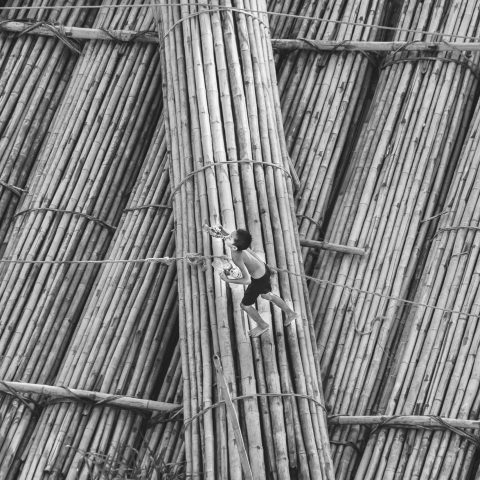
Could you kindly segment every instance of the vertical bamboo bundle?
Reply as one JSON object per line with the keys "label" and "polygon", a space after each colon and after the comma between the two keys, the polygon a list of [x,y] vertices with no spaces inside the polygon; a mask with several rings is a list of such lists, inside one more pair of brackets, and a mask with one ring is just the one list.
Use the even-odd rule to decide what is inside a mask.
{"label": "vertical bamboo bundle", "polygon": [[[118,222],[129,190],[139,170],[160,112],[158,53],[155,46],[135,45],[119,46],[111,42],[91,42],[87,46],[74,71],[51,126],[48,138],[44,144],[26,196],[17,215],[4,257],[13,263],[3,263],[0,272],[0,354],[5,360],[0,365],[0,378],[47,384],[53,380],[98,269],[94,264],[22,264],[18,260],[96,260],[104,256],[112,237],[112,229]],[[0,472],[15,476],[15,469],[12,465],[17,450],[25,447],[31,427],[31,412],[22,404],[4,397],[0,409],[3,419],[0,435]],[[99,13],[95,24],[100,27],[121,28],[127,25],[140,30],[152,25],[146,9],[134,8],[130,10],[123,8],[116,13],[109,9]]]}
{"label": "vertical bamboo bundle", "polygon": [[[209,238],[202,225],[221,223],[228,231],[245,226],[253,235],[252,250],[269,263],[293,273],[280,272],[274,280],[275,289],[302,317],[284,331],[281,312],[260,301],[258,309],[274,330],[251,342],[245,332],[240,304],[244,289],[236,284],[229,290],[210,267],[202,271],[183,262],[178,263],[180,324],[185,420],[185,448],[188,476],[209,478],[242,478],[239,447],[235,440],[233,426],[223,407],[207,408],[219,401],[212,358],[218,354],[232,397],[245,396],[237,405],[245,446],[255,478],[290,478],[291,472],[300,478],[333,478],[323,410],[316,403],[321,397],[310,318],[300,274],[302,270],[291,198],[292,188],[288,173],[286,151],[282,147],[273,59],[267,32],[267,21],[264,2],[235,2],[233,10],[197,7],[183,1],[179,8],[173,2],[170,8],[161,10],[163,50],[165,57],[165,89],[170,143],[177,257],[193,251],[208,256],[225,254],[222,240]],[[231,7],[230,3],[222,1],[221,7]],[[242,13],[238,10],[247,8],[253,12]]]}
{"label": "vertical bamboo bundle", "polygon": [[[180,418],[164,422],[155,423],[152,418],[152,424],[145,432],[139,451],[139,457],[141,461],[141,472],[151,473],[150,480],[160,480],[168,473],[173,477],[185,472],[185,445],[183,435],[183,423]],[[182,384],[180,350],[177,342],[164,382],[157,400],[177,404],[182,402]]]}
{"label": "vertical bamboo bundle", "polygon": [[[296,195],[296,208],[300,237],[317,240],[322,233],[327,212],[335,186],[342,177],[341,173],[352,149],[352,134],[358,127],[359,116],[372,80],[372,58],[361,52],[342,53],[293,52],[277,60],[277,69],[279,73],[279,87],[288,150],[300,179],[300,185]],[[357,0],[345,2],[328,1],[322,2],[308,2],[309,8],[303,12],[305,16],[323,20],[304,19],[296,29],[298,38],[310,40],[374,40],[377,36],[376,28],[362,26],[362,24],[381,24],[386,12],[387,1],[381,0],[372,0],[368,2]],[[312,267],[312,255],[308,256],[309,249],[303,248],[303,255],[307,274]],[[291,23],[300,22],[294,19]]]}
{"label": "vertical bamboo bundle", "polygon": [[[338,284],[326,287],[322,282],[311,285],[312,309],[317,322],[317,338],[325,384],[325,399],[333,413],[362,415],[371,412],[398,328],[401,303],[383,296],[406,298],[429,224],[422,220],[432,216],[438,206],[438,200],[451,180],[451,168],[455,165],[471,109],[473,92],[477,84],[468,59],[456,52],[426,60],[412,56],[400,59],[395,56],[381,74],[367,122],[363,128],[327,233],[329,241],[368,248],[369,256],[361,258],[339,257],[325,252],[316,267],[316,277]],[[425,2],[419,5],[412,1],[404,10],[399,27],[466,35],[476,35],[477,15],[471,3],[460,4]],[[331,429],[331,439],[340,445],[333,447],[337,478],[349,478],[356,463],[356,453],[348,442],[356,443],[364,439],[364,430],[357,428],[335,428]],[[399,34],[397,39],[420,40],[420,34]]]}
{"label": "vertical bamboo bundle", "polygon": [[[443,214],[428,249],[428,257],[415,298],[418,303],[439,306],[435,309],[418,306],[410,309],[404,342],[395,359],[394,368],[384,393],[384,399],[378,408],[383,412],[395,415],[410,412],[417,414],[459,418],[478,418],[479,400],[479,367],[480,329],[478,324],[480,291],[480,281],[478,273],[479,239],[480,166],[478,160],[480,144],[476,134],[480,125],[480,110],[478,105],[447,196]],[[477,447],[470,437],[458,431],[387,430],[370,437],[356,478],[381,478],[462,479],[473,478],[472,471],[476,465],[475,454]]]}
{"label": "vertical bamboo bundle", "polygon": [[[103,265],[85,307],[55,382],[60,385],[115,394],[151,398],[162,387],[163,397],[177,393],[177,388],[166,382],[162,385],[163,378],[178,337],[178,309],[174,260],[166,263],[145,262],[109,263]],[[64,404],[45,408],[37,425],[20,478],[35,478],[45,471],[61,472],[67,479],[76,472],[81,477],[90,471],[99,476],[106,465],[98,460],[107,458],[119,470],[130,468],[141,460],[133,453],[145,420],[143,414],[106,408],[91,410],[87,416],[83,406]],[[107,258],[112,261],[171,257],[174,252],[173,237],[173,215],[168,205],[170,194],[165,137],[164,121],[162,117],[126,212],[119,225]]]}
{"label": "vertical bamboo bundle", "polygon": [[[36,158],[42,142],[46,135],[50,122],[65,89],[78,55],[57,39],[50,39],[28,35],[18,38],[14,35],[1,33],[0,40],[0,256],[5,247],[7,233],[22,192],[27,186],[27,180]],[[30,12],[29,20],[55,22],[65,25],[84,26],[90,23],[85,10],[75,9],[71,10],[43,10]],[[21,11],[0,11],[3,19],[21,20],[23,16]],[[4,3],[5,7],[17,6],[21,3],[24,7],[26,2],[10,1]],[[49,0],[36,2],[38,7],[50,6],[53,2]],[[68,6],[74,2],[65,2]],[[86,2],[75,2],[81,5]]]}

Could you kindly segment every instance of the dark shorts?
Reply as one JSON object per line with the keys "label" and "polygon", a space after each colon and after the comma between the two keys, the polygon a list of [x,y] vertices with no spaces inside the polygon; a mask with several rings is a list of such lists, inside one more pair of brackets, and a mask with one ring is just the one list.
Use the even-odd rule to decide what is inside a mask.
{"label": "dark shorts", "polygon": [[269,293],[272,289],[270,281],[271,272],[267,266],[265,275],[257,279],[252,278],[250,283],[245,291],[245,293],[241,303],[246,306],[249,306],[254,304],[258,296],[262,294]]}

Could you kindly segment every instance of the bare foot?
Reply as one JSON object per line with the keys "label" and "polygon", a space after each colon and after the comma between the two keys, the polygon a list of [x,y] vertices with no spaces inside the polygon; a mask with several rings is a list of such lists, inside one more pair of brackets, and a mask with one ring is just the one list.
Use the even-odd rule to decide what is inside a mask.
{"label": "bare foot", "polygon": [[286,315],[286,320],[284,321],[284,325],[285,327],[290,325],[295,319],[299,317],[299,314],[295,312],[292,311],[292,312]]}
{"label": "bare foot", "polygon": [[266,327],[262,327],[258,326],[254,328],[248,332],[249,336],[253,338],[261,336],[261,335],[269,330],[269,326],[267,325]]}

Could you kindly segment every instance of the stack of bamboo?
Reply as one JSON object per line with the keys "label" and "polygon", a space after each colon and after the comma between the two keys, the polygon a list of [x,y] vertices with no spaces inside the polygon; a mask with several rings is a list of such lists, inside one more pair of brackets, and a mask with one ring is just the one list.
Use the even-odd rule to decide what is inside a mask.
{"label": "stack of bamboo", "polygon": [[[4,258],[12,263],[3,263],[0,272],[0,300],[2,307],[0,327],[0,355],[8,360],[0,364],[0,378],[47,384],[53,380],[98,270],[95,264],[47,263],[51,261],[96,260],[103,258],[112,238],[112,230],[118,222],[129,191],[137,175],[160,114],[161,100],[159,93],[160,74],[156,46],[132,45],[119,47],[111,42],[90,42],[78,62],[52,122],[47,140],[43,145],[36,168],[29,182],[29,190],[18,212]],[[0,433],[0,473],[5,478],[14,478],[16,466],[11,466],[16,452],[27,447],[28,435],[32,427],[30,411],[22,404],[4,396],[0,409],[3,420]],[[134,8],[130,10],[123,8],[117,12],[107,9],[99,13],[96,22],[97,27],[120,28],[129,25],[140,30],[151,27],[151,19],[146,9]],[[21,263],[22,260],[47,261],[43,264]]]}
{"label": "stack of bamboo", "polygon": [[[292,52],[278,58],[277,65],[279,76],[279,87],[287,146],[300,179],[300,185],[296,195],[296,209],[300,236],[309,239],[317,239],[324,232],[325,220],[335,187],[339,183],[353,147],[352,136],[358,127],[359,116],[372,82],[373,59],[360,52]],[[377,25],[381,23],[385,14],[387,1],[381,0],[366,1],[351,0],[347,2],[328,1],[324,2],[306,2],[300,14],[306,18],[283,23],[281,34],[309,40],[374,40],[377,36],[377,29],[363,26],[364,23]],[[307,257],[308,249],[304,247],[303,256],[307,273],[312,269],[312,255]],[[284,13],[288,13],[290,6],[284,6]],[[270,2],[273,9],[276,2]]]}
{"label": "stack of bamboo", "polygon": [[[184,262],[178,263],[180,320],[180,340],[184,386],[185,444],[188,475],[210,478],[241,478],[244,451],[235,436],[235,416],[227,418],[223,405],[210,409],[219,399],[212,357],[218,355],[231,396],[246,396],[236,403],[249,463],[256,478],[290,478],[291,472],[303,478],[333,478],[323,409],[317,405],[321,398],[308,305],[300,276],[302,269],[299,254],[286,152],[280,139],[282,134],[272,55],[266,28],[268,24],[264,2],[235,2],[235,10],[195,7],[185,1],[161,10],[165,61],[165,82],[172,171],[177,256],[193,253],[205,254],[207,269],[203,271]],[[209,256],[225,255],[222,240],[209,238],[202,225],[221,223],[228,231],[245,226],[253,235],[252,250],[269,263],[293,273],[280,272],[272,281],[281,295],[302,317],[284,331],[281,313],[260,300],[259,311],[273,327],[269,333],[251,341],[246,334],[240,304],[244,289],[236,284],[229,289],[212,271]],[[252,8],[252,13],[238,12],[245,7]]]}
{"label": "stack of bamboo", "polygon": [[[173,358],[170,376],[180,376],[178,356],[174,355],[178,334],[178,313],[175,262],[133,261],[137,259],[171,257],[174,252],[173,237],[173,216],[168,204],[170,193],[163,116],[125,214],[119,225],[107,258],[110,262],[102,267],[54,383],[71,387],[150,399],[158,394],[161,386],[160,400],[177,394],[178,378],[175,382],[166,376],[167,366]],[[59,472],[67,479],[77,471],[81,478],[89,472],[99,475],[105,474],[105,459],[109,460],[111,472],[139,468],[140,459],[135,453],[146,419],[138,413],[103,407],[86,412],[82,405],[62,404],[44,409],[32,438],[20,478],[34,478],[45,470]],[[160,444],[157,448],[160,452],[167,448]],[[164,461],[168,461],[169,455],[161,455]],[[154,428],[150,434],[159,436]],[[162,438],[168,444],[172,439]],[[178,444],[178,425],[176,438]]]}
{"label": "stack of bamboo", "polygon": [[[66,87],[67,82],[75,65],[77,54],[56,39],[26,35],[20,38],[2,33],[0,39],[0,257],[5,248],[7,232],[18,204],[20,196],[27,186],[27,180],[47,131],[52,117]],[[88,25],[86,11],[81,9],[75,10],[45,10],[29,12],[29,18],[38,21],[58,22],[65,25]],[[15,11],[1,11],[2,18],[14,17],[20,20],[26,13]],[[54,2],[50,0],[36,2],[38,7],[50,6]],[[18,5],[19,2],[5,2],[6,7]]]}
{"label": "stack of bamboo", "polygon": [[[478,157],[480,142],[477,133],[480,127],[480,110],[478,106],[447,196],[440,222],[429,246],[428,258],[414,300],[424,305],[436,305],[437,309],[416,306],[410,309],[406,322],[406,332],[379,409],[389,415],[408,414],[477,419],[480,406],[479,378],[480,340],[479,315],[480,295],[478,269],[479,255],[479,230],[480,168]],[[452,431],[446,428],[437,431],[392,429],[387,428],[372,436],[364,453],[356,478],[384,479],[388,478],[457,479],[478,478],[478,473],[474,475],[478,445],[478,439],[461,430]]]}
{"label": "stack of bamboo", "polygon": [[[154,417],[143,435],[143,440],[139,449],[140,471],[146,474],[146,478],[153,480],[160,480],[164,478],[169,478],[167,474],[172,478],[180,477],[185,471],[185,447],[182,417],[172,417],[169,421],[163,422],[161,418],[157,424]],[[179,343],[177,342],[175,350],[171,356],[171,361],[158,398],[159,401],[177,404],[182,403],[183,398],[181,360]]]}
{"label": "stack of bamboo", "polygon": [[[315,267],[319,281],[311,285],[311,296],[325,388],[326,401],[332,413],[363,415],[373,410],[393,342],[401,324],[399,318],[402,303],[384,296],[406,297],[430,223],[422,221],[435,213],[440,198],[451,179],[451,169],[457,160],[472,104],[472,98],[477,82],[469,59],[456,51],[425,60],[413,54],[398,58],[399,52],[384,65],[367,122],[363,128],[327,232],[328,241],[369,249],[368,257],[340,257],[326,252]],[[473,2],[462,4],[412,1],[402,12],[399,27],[476,36],[478,15]],[[331,429],[331,439],[335,442],[334,457],[338,478],[348,478],[355,467],[356,452],[348,442],[356,444],[364,438],[364,431],[358,428],[339,428]],[[396,39],[413,41],[425,38],[421,34],[399,32]],[[325,286],[324,280],[332,281],[338,286]]]}

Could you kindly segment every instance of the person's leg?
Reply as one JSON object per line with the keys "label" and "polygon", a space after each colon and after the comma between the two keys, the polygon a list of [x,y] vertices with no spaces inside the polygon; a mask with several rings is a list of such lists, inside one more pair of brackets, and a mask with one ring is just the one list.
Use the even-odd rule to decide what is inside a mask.
{"label": "person's leg", "polygon": [[287,326],[296,318],[300,316],[290,308],[282,298],[275,294],[268,292],[270,293],[261,294],[262,298],[263,298],[271,302],[285,312],[286,316],[286,320],[284,321],[284,325]]}
{"label": "person's leg", "polygon": [[254,328],[248,332],[251,337],[256,337],[266,332],[269,327],[269,323],[265,322],[257,310],[251,305],[245,305],[241,302],[240,306],[247,314],[258,326]]}

